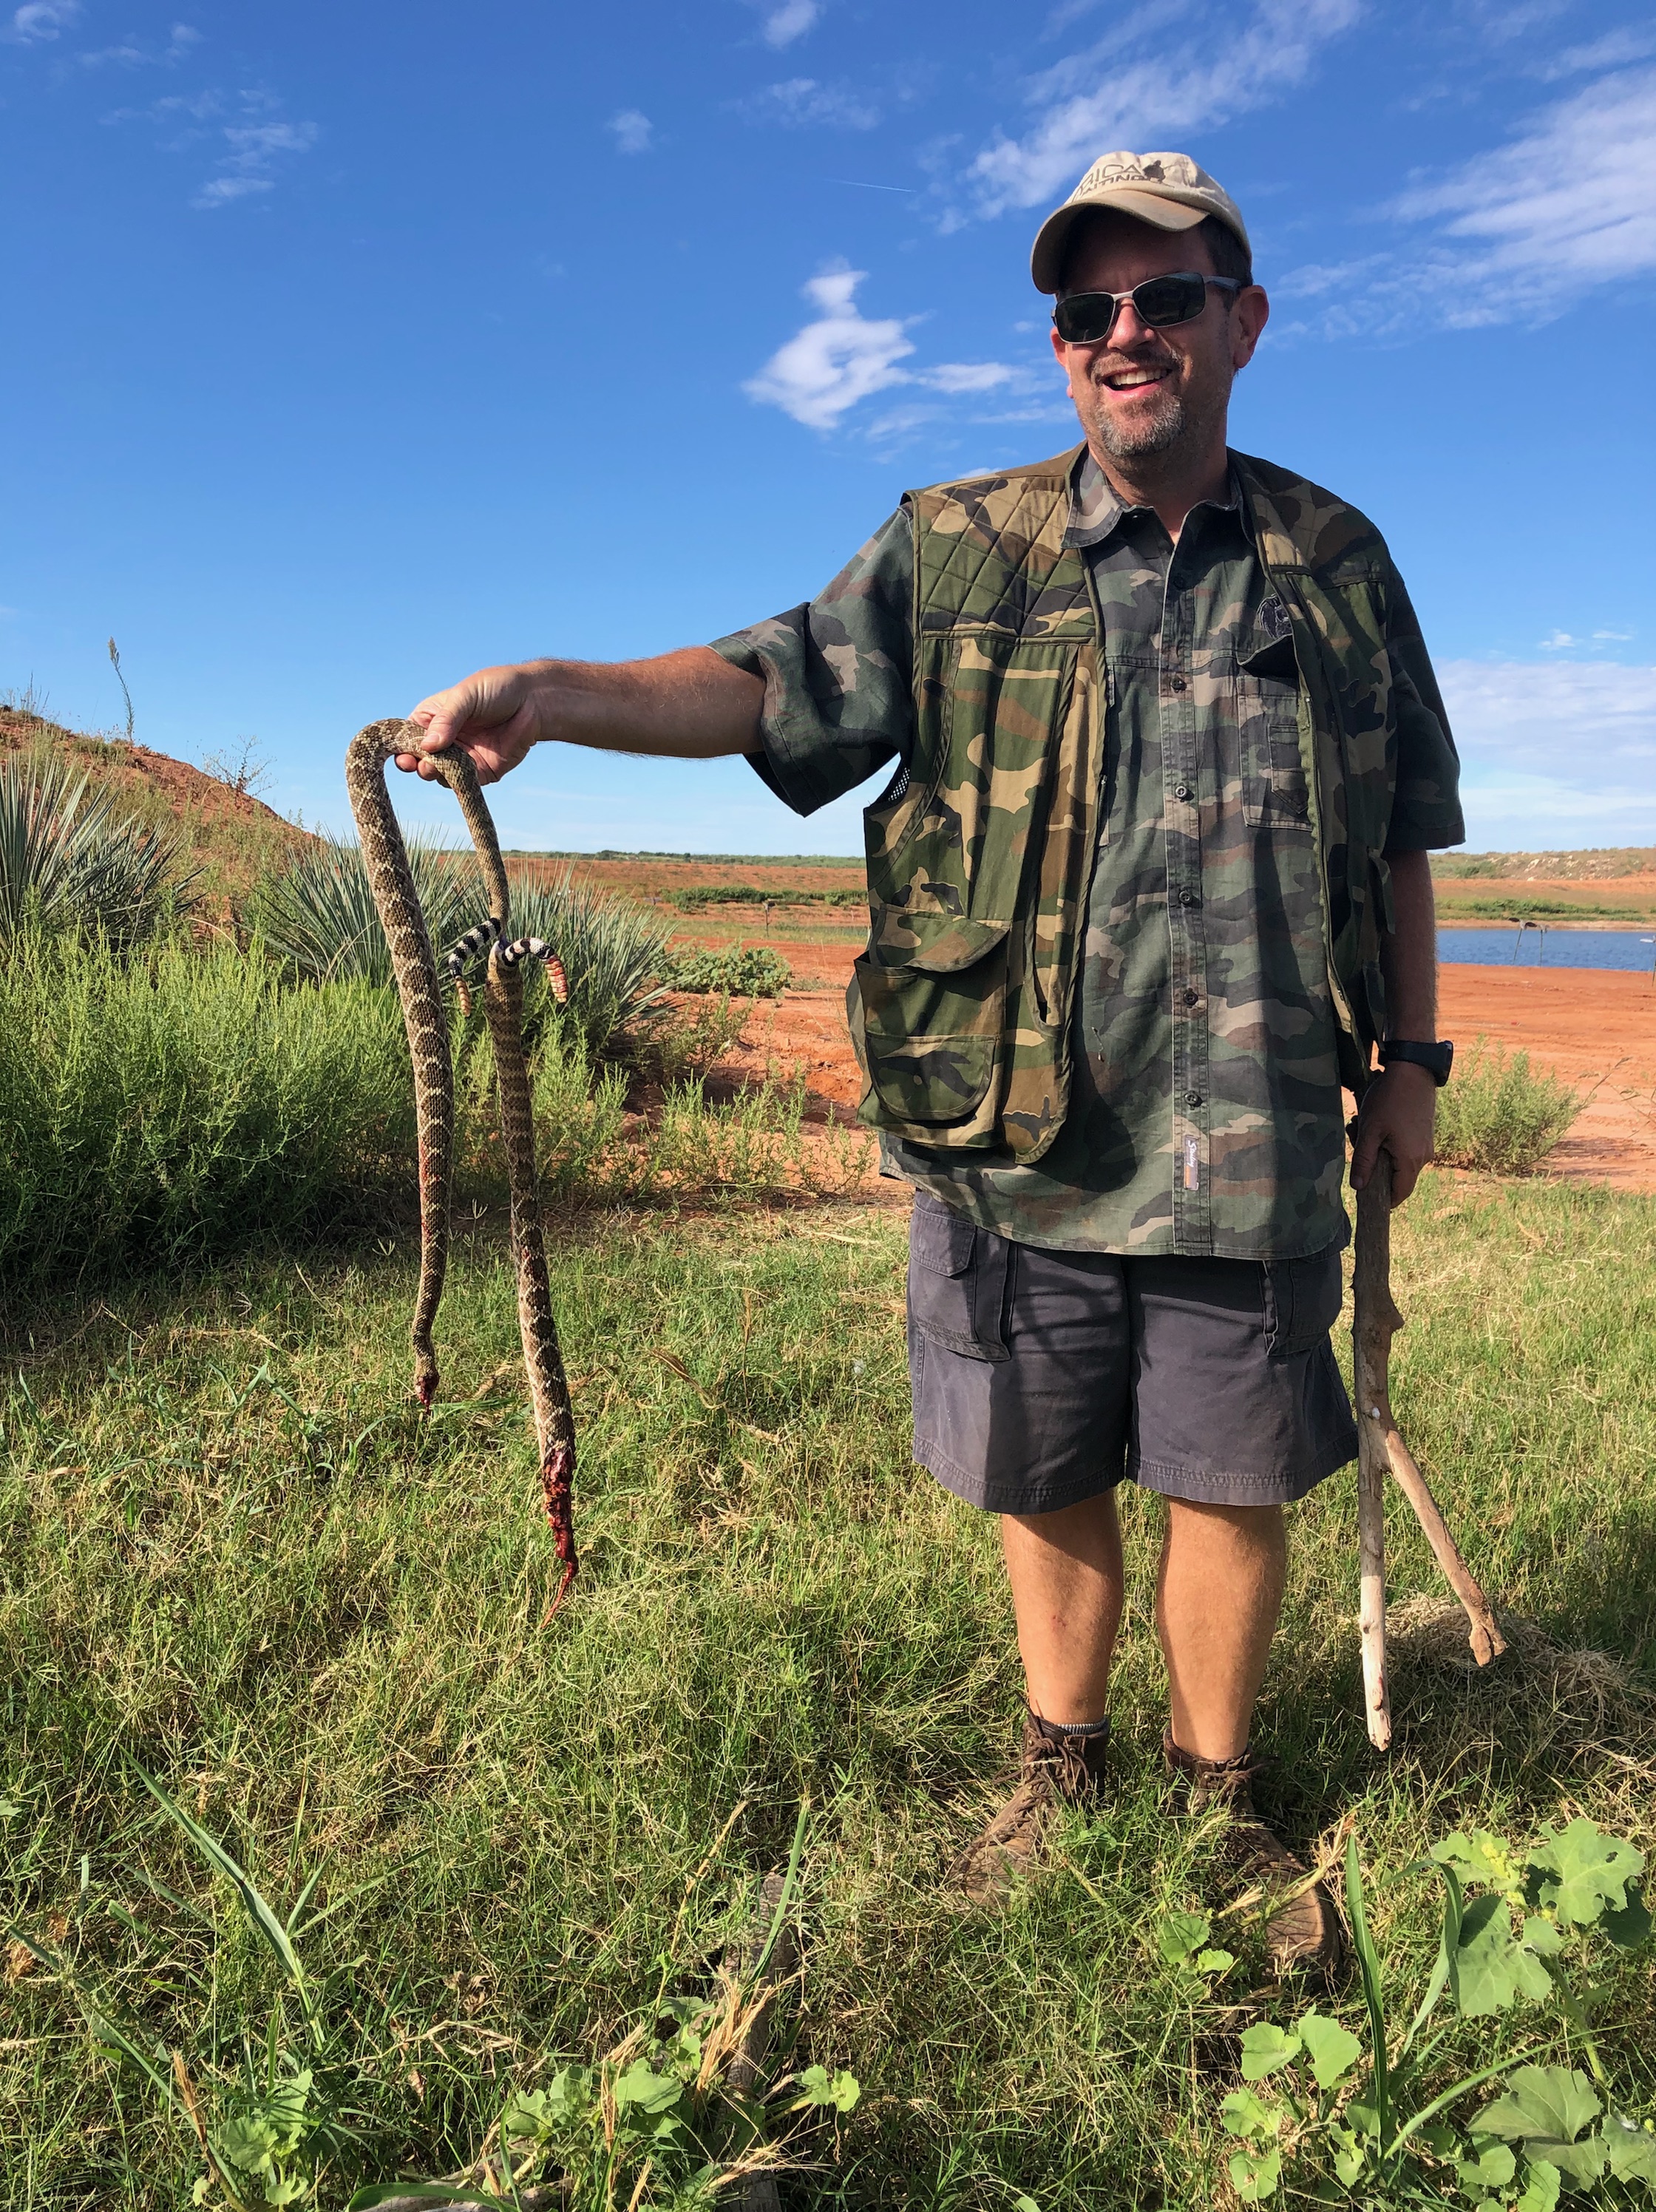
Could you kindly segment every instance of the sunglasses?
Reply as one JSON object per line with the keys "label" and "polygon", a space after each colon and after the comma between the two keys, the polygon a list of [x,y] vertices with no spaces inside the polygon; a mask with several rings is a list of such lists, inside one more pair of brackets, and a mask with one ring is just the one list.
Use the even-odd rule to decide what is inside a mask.
{"label": "sunglasses", "polygon": [[1202,315],[1209,286],[1235,292],[1246,288],[1240,281],[1181,271],[1152,278],[1122,294],[1102,291],[1074,294],[1058,302],[1052,319],[1060,337],[1068,344],[1095,344],[1108,338],[1123,302],[1131,299],[1139,321],[1149,327],[1163,328],[1187,322]]}

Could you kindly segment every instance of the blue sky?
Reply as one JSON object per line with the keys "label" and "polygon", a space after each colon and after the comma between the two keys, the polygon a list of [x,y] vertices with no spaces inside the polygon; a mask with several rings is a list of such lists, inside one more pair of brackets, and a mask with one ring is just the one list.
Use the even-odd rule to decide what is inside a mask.
{"label": "blue sky", "polygon": [[[1380,520],[1410,582],[1452,704],[1475,847],[1656,842],[1656,633],[1649,514],[1656,436],[1656,23],[1619,1],[1071,0],[1016,9],[974,0],[622,0],[609,9],[479,0],[470,5],[0,0],[0,188],[4,190],[0,690],[33,683],[64,720],[109,727],[123,716],[104,641],[118,639],[143,740],[196,761],[255,737],[273,766],[272,803],[343,829],[342,750],[354,729],[487,661],[548,653],[610,659],[701,641],[809,597],[916,483],[1054,453],[1073,439],[1026,259],[1034,228],[1100,151],[1189,150],[1243,205],[1275,314],[1233,407],[1233,441],[1329,483]],[[503,834],[517,845],[759,851],[857,850],[858,798],[798,822],[741,764],[650,764],[545,747],[498,794]]]}

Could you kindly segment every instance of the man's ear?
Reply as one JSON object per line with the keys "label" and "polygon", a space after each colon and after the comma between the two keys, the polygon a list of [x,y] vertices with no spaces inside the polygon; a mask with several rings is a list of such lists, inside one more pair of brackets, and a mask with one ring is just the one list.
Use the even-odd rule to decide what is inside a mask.
{"label": "man's ear", "polygon": [[1231,356],[1233,369],[1238,371],[1250,362],[1269,317],[1269,300],[1263,288],[1253,284],[1236,295],[1230,315]]}

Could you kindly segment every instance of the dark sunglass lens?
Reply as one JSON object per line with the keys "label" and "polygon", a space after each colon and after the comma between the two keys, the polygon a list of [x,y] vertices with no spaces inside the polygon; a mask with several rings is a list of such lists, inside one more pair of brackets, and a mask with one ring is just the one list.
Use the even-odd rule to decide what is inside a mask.
{"label": "dark sunglass lens", "polygon": [[1202,313],[1205,295],[1204,282],[1198,275],[1178,274],[1147,281],[1134,290],[1133,302],[1140,319],[1149,325],[1164,327],[1193,319]]}
{"label": "dark sunglass lens", "polygon": [[1055,325],[1065,343],[1081,344],[1097,343],[1107,336],[1115,319],[1115,301],[1109,293],[1073,295],[1059,303],[1055,313]]}

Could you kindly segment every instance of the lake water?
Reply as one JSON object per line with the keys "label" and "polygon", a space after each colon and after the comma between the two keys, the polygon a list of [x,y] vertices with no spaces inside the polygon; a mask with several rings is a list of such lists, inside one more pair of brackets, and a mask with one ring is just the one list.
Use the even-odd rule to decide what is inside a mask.
{"label": "lake water", "polygon": [[1544,933],[1534,927],[1520,933],[1510,925],[1478,927],[1441,927],[1438,932],[1439,958],[1442,963],[1650,971],[1656,962],[1656,930],[1601,931],[1548,927]]}

